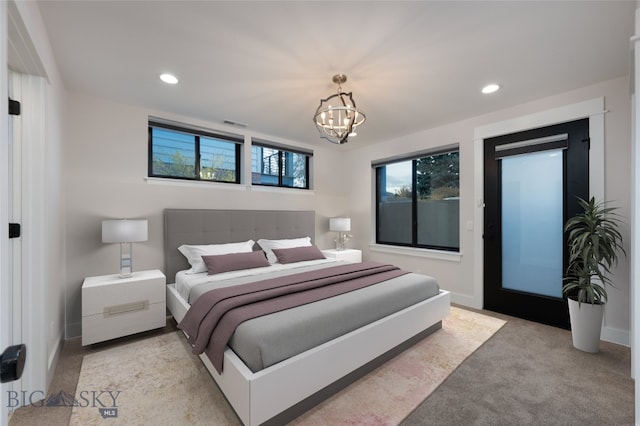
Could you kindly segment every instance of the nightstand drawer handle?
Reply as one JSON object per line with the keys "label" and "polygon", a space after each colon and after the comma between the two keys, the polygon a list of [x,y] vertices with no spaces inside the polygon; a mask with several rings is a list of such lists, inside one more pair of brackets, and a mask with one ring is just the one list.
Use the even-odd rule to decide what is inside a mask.
{"label": "nightstand drawer handle", "polygon": [[111,317],[128,313],[137,311],[148,310],[149,308],[149,300],[144,300],[146,301],[142,301],[125,304],[112,306],[104,308],[103,314],[105,318]]}

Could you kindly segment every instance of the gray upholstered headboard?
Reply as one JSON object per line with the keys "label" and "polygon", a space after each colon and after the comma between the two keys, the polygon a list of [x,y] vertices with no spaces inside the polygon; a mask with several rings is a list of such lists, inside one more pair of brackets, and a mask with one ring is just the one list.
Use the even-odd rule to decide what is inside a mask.
{"label": "gray upholstered headboard", "polygon": [[183,255],[178,251],[178,247],[183,244],[213,244],[244,241],[248,240],[294,238],[309,236],[314,242],[315,236],[315,211],[234,210],[174,209],[164,209],[164,228],[165,274],[167,278],[167,283],[173,283],[177,272],[190,267]]}

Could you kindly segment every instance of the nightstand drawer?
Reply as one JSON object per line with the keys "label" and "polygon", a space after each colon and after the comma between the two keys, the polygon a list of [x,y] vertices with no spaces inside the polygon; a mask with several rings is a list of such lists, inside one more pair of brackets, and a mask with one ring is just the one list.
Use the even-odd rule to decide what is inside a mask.
{"label": "nightstand drawer", "polygon": [[165,287],[166,281],[164,275],[160,274],[161,275],[139,272],[128,278],[120,278],[116,275],[99,277],[89,277],[85,279],[82,289],[82,317],[103,313],[105,308],[109,306],[117,306],[146,301],[149,304],[164,302],[166,297],[166,291]]}
{"label": "nightstand drawer", "polygon": [[85,279],[82,288],[82,346],[166,326],[166,280],[161,271],[157,270],[135,272],[129,278],[121,278],[117,275],[90,277]]}
{"label": "nightstand drawer", "polygon": [[326,258],[334,258],[340,260],[348,261],[353,262],[362,262],[362,254],[361,250],[353,249],[335,250],[337,249],[327,249],[322,251]]}
{"label": "nightstand drawer", "polygon": [[105,311],[100,314],[86,316],[82,318],[82,344],[83,346],[132,334],[138,333],[144,331],[166,326],[166,307],[164,302],[151,304],[145,303],[140,303],[125,305],[120,305],[105,307]]}

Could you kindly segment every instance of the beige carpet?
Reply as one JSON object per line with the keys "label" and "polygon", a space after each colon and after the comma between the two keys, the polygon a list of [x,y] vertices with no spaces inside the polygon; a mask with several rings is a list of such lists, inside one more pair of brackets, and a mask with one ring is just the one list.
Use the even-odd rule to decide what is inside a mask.
{"label": "beige carpet", "polygon": [[[183,425],[240,425],[238,419],[197,357],[192,355],[184,337],[178,331],[89,355],[84,357],[75,396],[77,403],[72,412],[70,425]],[[353,424],[384,425],[398,424],[408,415],[471,354],[505,324],[503,320],[452,307],[451,313],[443,322],[443,328],[294,421],[296,425]]]}

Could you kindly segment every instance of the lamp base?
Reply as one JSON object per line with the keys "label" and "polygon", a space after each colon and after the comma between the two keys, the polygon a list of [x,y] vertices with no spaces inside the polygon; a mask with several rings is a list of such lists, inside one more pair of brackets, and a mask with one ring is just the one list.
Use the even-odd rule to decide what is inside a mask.
{"label": "lamp base", "polygon": [[132,243],[120,243],[120,273],[119,278],[128,278],[132,276]]}
{"label": "lamp base", "polygon": [[335,240],[336,246],[336,250],[339,251],[343,251],[345,248],[345,238],[343,234],[344,233],[340,231],[338,232],[338,236]]}

